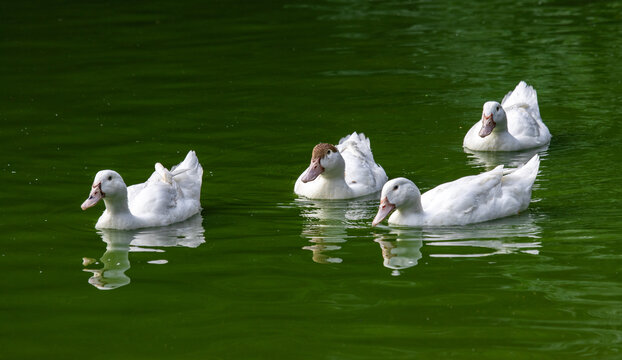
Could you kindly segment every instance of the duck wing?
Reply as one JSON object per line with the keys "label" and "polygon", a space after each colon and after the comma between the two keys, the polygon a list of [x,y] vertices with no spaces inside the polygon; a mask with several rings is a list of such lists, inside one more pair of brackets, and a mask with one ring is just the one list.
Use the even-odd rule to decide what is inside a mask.
{"label": "duck wing", "polygon": [[503,174],[503,165],[499,165],[493,170],[476,175],[468,176],[438,186],[423,194],[421,199],[423,208],[428,217],[434,225],[459,224],[464,224],[484,221],[494,217],[496,200],[502,197],[501,187]]}
{"label": "duck wing", "polygon": [[128,186],[128,199],[130,210],[136,216],[150,218],[165,225],[182,220],[200,211],[200,196],[203,170],[194,151],[190,151],[184,161],[168,170],[159,163],[155,165],[156,170],[145,183]]}
{"label": "duck wing", "polygon": [[532,86],[528,85],[522,80],[513,91],[508,92],[501,102],[501,104],[506,112],[508,124],[508,131],[516,138],[538,139],[539,142],[550,140],[550,133],[548,129],[541,119],[537,97],[537,92]]}
{"label": "duck wing", "polygon": [[345,182],[352,187],[365,187],[371,192],[380,190],[388,178],[383,168],[379,165],[375,163],[370,145],[370,141],[363,133],[359,134],[355,132],[350,135],[343,138],[339,141],[337,148],[344,159],[346,165],[345,172]]}

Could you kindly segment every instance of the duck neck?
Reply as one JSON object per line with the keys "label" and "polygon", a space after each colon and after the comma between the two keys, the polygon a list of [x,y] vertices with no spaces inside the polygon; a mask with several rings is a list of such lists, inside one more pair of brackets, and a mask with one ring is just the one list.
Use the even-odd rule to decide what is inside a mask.
{"label": "duck neck", "polygon": [[498,122],[490,135],[483,140],[487,145],[490,149],[500,148],[504,148],[516,142],[516,140],[513,135],[509,133],[507,125],[507,121],[503,120],[503,121]]}
{"label": "duck neck", "polygon": [[330,190],[331,197],[335,198],[344,197],[349,197],[352,190],[349,185],[345,181],[343,174],[341,177],[337,176],[330,177],[322,173],[321,178],[324,183],[322,188]]}
{"label": "duck neck", "polygon": [[121,216],[128,215],[133,216],[129,210],[128,201],[127,190],[118,194],[113,195],[115,196],[107,196],[103,199],[105,203],[106,207],[106,211],[112,216]]}
{"label": "duck neck", "polygon": [[502,133],[508,133],[507,118],[506,116],[505,118],[503,118],[499,121],[497,121],[494,130],[493,128],[493,133],[501,134]]}
{"label": "duck neck", "polygon": [[398,210],[404,214],[414,214],[421,215],[423,212],[423,208],[422,206],[420,197],[415,198],[417,199],[413,199],[407,203],[403,204]]}
{"label": "duck neck", "polygon": [[330,184],[329,186],[334,189],[338,192],[343,192],[344,191],[348,192],[352,191],[350,187],[345,180],[345,161],[340,155],[337,159],[335,164],[330,169],[326,169],[322,174],[323,179]]}
{"label": "duck neck", "polygon": [[421,203],[420,196],[416,199],[411,199],[406,203],[401,204],[396,210],[392,217],[394,218],[389,221],[399,224],[407,225],[420,224],[423,222],[424,211]]}
{"label": "duck neck", "polygon": [[330,166],[327,166],[322,174],[326,179],[339,179],[345,182],[344,178],[345,176],[345,161],[342,156],[336,152],[334,160]]}

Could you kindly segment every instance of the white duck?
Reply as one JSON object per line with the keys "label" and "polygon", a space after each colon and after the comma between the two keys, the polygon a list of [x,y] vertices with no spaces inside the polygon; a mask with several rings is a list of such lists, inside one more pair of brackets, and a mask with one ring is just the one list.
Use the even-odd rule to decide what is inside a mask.
{"label": "white duck", "polygon": [[342,138],[337,146],[325,143],[317,144],[313,150],[310,166],[300,175],[295,184],[294,192],[298,195],[313,199],[345,199],[359,197],[379,191],[388,178],[383,168],[375,163],[371,150],[369,138],[355,132],[350,135]]}
{"label": "white duck", "polygon": [[393,209],[397,210],[389,217],[389,224],[407,226],[433,226],[462,225],[481,222],[516,214],[526,209],[530,203],[532,186],[538,173],[540,160],[537,154],[523,166],[512,171],[505,176],[502,164],[492,170],[476,175],[464,177],[454,181],[440,185],[421,195],[419,190],[413,182],[405,178],[397,178],[389,181],[384,185],[381,195],[381,201],[378,212],[373,221],[372,226],[378,225]]}
{"label": "white duck", "polygon": [[539,110],[536,90],[521,80],[514,90],[509,92],[503,99],[500,105],[497,101],[489,101],[484,104],[481,121],[474,124],[464,137],[463,146],[469,149],[479,151],[515,151],[543,146],[549,143],[551,139],[551,135],[547,127],[542,121]]}
{"label": "white duck", "polygon": [[146,182],[127,187],[122,178],[118,173],[112,170],[102,170],[96,174],[89,197],[81,206],[84,211],[94,205],[103,198],[106,208],[96,224],[95,228],[120,229],[124,230],[167,225],[185,220],[201,210],[200,197],[203,170],[194,151],[190,151],[182,162],[169,171],[157,162],[155,166],[156,170]]}

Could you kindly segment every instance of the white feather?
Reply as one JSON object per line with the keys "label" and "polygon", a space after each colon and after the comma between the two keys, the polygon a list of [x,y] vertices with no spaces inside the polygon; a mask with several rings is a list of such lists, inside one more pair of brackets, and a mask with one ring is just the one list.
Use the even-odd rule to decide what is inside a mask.
{"label": "white feather", "polygon": [[335,178],[329,178],[321,174],[314,180],[306,183],[301,180],[309,169],[305,170],[298,178],[295,184],[294,191],[298,195],[313,199],[343,199],[359,197],[380,191],[382,187],[388,178],[383,168],[375,162],[370,145],[370,140],[363,134],[354,133],[342,138],[337,146],[338,153],[330,155],[341,157],[345,163],[345,169]]}
{"label": "white feather", "polygon": [[[478,135],[482,125],[481,121],[476,122],[467,133],[464,139],[463,146],[468,149],[479,151],[516,151],[543,146],[549,143],[551,139],[551,134],[541,118],[538,103],[536,90],[521,80],[514,90],[505,95],[501,103],[507,122],[507,128],[495,128],[490,135],[483,138]],[[486,111],[487,102],[484,106],[484,111]]]}
{"label": "white feather", "polygon": [[464,177],[438,186],[420,196],[415,184],[404,178],[393,179],[386,183],[382,191],[381,199],[387,198],[389,202],[395,205],[396,210],[389,218],[389,224],[409,226],[431,226],[462,225],[481,222],[517,214],[528,207],[531,199],[531,190],[539,169],[540,158],[537,154],[523,166],[504,176],[503,164],[492,170],[476,175]]}
{"label": "white feather", "polygon": [[[96,228],[121,229],[133,229],[167,225],[185,220],[201,211],[200,196],[203,170],[194,151],[190,151],[183,162],[173,167],[170,172],[160,164],[156,163],[156,170],[145,183],[138,184],[127,187],[119,174],[111,170],[101,170],[95,177],[93,189],[99,184],[101,190],[104,194],[103,199],[106,204],[106,209],[96,224]],[[83,209],[95,205],[92,201],[86,207],[83,203]]]}

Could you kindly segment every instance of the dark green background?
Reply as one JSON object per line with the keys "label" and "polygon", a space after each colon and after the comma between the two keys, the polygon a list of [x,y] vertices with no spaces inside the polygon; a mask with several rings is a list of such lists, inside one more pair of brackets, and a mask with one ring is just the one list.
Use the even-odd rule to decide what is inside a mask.
{"label": "dark green background", "polygon": [[[97,359],[223,358],[396,359],[446,358],[513,359],[622,358],[622,306],[619,167],[622,139],[619,126],[622,95],[622,2],[552,1],[245,1],[148,1],[7,1],[0,3],[0,279],[0,359],[80,358]],[[507,220],[456,228],[400,230],[369,227],[377,206],[377,198],[348,202],[296,201],[292,184],[308,163],[312,147],[319,142],[334,142],[355,130],[369,135],[376,160],[391,177],[408,176],[424,190],[458,177],[481,172],[491,164],[521,161],[515,154],[484,159],[463,152],[461,145],[466,130],[480,118],[483,102],[500,99],[522,79],[537,88],[542,116],[554,136],[550,147],[544,152],[530,210]],[[106,252],[105,235],[92,228],[104,207],[100,206],[83,213],[78,206],[87,197],[94,174],[105,167],[119,171],[129,185],[145,181],[158,160],[168,167],[181,161],[188,150],[196,150],[205,170],[201,235],[206,242],[195,248],[151,246],[113,249],[114,256],[83,267],[82,257],[98,259]],[[105,266],[132,267],[104,275],[132,281],[113,290],[101,291],[89,284],[90,270]],[[382,247],[399,252],[411,267],[395,270],[383,266]],[[131,238],[142,233],[116,234]]]}

